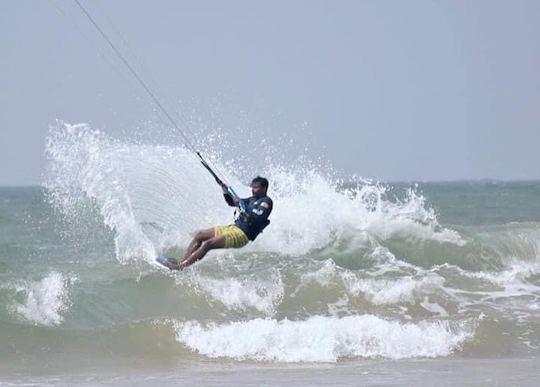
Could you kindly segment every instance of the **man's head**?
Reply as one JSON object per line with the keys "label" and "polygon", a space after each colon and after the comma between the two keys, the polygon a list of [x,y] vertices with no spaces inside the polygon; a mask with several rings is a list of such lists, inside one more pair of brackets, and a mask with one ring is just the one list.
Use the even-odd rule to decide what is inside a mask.
{"label": "man's head", "polygon": [[267,189],[269,184],[267,179],[260,176],[258,176],[253,179],[251,183],[252,195],[256,197],[261,197],[266,195]]}

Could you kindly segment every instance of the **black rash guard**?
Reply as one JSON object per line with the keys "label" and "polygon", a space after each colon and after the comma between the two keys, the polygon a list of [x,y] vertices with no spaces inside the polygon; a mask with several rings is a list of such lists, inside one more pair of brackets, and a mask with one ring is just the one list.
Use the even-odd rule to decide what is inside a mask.
{"label": "black rash guard", "polygon": [[[239,216],[235,221],[235,225],[243,231],[249,240],[253,241],[263,230],[270,222],[268,219],[273,207],[273,203],[271,198],[267,196],[257,197],[253,196],[245,199],[240,199],[242,205],[245,209],[245,212],[241,212]],[[232,196],[228,192],[224,196],[227,203],[231,206],[235,206]]]}

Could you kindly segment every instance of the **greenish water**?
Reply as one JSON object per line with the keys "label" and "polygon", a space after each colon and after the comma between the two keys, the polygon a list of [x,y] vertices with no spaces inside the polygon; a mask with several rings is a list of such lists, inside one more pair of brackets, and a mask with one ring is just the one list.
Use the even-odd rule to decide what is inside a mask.
{"label": "greenish water", "polygon": [[[181,255],[195,230],[230,222],[232,215],[210,177],[200,172],[198,163],[186,150],[121,143],[83,126],[53,132],[47,148],[48,168],[43,187],[0,188],[0,373],[9,374],[134,368],[168,372],[179,367],[245,365],[252,367],[285,364],[306,364],[319,369],[329,364],[375,361],[413,361],[425,359],[538,359],[540,344],[540,182],[456,182],[405,184],[341,183],[307,166],[294,170],[272,167],[264,171],[272,183],[270,193],[276,203],[269,228],[253,243],[240,250],[215,251],[186,271],[172,273],[154,263],[157,254]],[[232,174],[228,179],[244,196],[249,190]]]}
{"label": "greenish water", "polygon": [[[215,252],[188,271],[172,274],[153,265],[148,257],[119,258],[115,251],[115,231],[105,226],[98,213],[84,210],[81,224],[55,210],[43,188],[0,188],[0,316],[2,369],[15,370],[29,365],[76,368],[80,361],[104,367],[111,364],[126,366],[142,359],[147,366],[173,366],[178,362],[217,357],[242,361],[285,362],[327,362],[374,358],[388,358],[537,356],[540,343],[539,297],[540,285],[538,250],[540,236],[538,202],[540,182],[499,183],[427,183],[416,186],[417,197],[399,204],[400,214],[378,214],[387,218],[390,231],[374,220],[355,230],[346,229],[332,235],[326,245],[309,247],[303,253],[273,251],[261,246],[245,251]],[[410,220],[411,201],[421,199],[423,208],[434,208],[436,226],[427,217]],[[162,249],[170,254],[183,252],[183,243]],[[397,196],[408,196],[401,185],[391,185]],[[294,331],[305,337],[305,341],[294,339]],[[412,334],[416,345],[407,346]],[[426,331],[430,333],[429,340],[422,339]],[[330,336],[333,343],[323,342]],[[316,347],[311,342],[322,340]],[[529,211],[523,203],[531,203]]]}

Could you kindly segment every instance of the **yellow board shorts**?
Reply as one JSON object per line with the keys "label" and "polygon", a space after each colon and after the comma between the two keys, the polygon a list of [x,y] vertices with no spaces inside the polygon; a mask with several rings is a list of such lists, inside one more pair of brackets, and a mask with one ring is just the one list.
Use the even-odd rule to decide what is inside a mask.
{"label": "yellow board shorts", "polygon": [[233,224],[222,226],[214,226],[214,236],[223,235],[225,239],[225,248],[240,248],[246,245],[249,241],[245,234],[240,228]]}

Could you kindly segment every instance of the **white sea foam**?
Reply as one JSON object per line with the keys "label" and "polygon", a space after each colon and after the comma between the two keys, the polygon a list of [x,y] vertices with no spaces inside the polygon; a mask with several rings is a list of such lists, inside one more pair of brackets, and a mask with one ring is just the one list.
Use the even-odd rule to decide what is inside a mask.
{"label": "white sea foam", "polygon": [[274,270],[263,278],[251,276],[237,276],[233,278],[219,279],[210,278],[199,276],[195,279],[196,285],[209,295],[214,299],[218,300],[230,309],[237,310],[245,310],[248,308],[254,308],[268,316],[272,316],[283,297],[284,293],[284,286],[278,271]]}
{"label": "white sea foam", "polygon": [[[444,282],[444,278],[435,273],[429,271],[419,270],[416,275],[404,275],[395,279],[389,279],[379,278],[385,270],[385,268],[374,273],[369,273],[365,272],[361,274],[337,267],[333,261],[330,259],[323,262],[322,266],[318,270],[301,275],[300,284],[295,291],[293,295],[311,282],[318,283],[320,286],[327,287],[334,283],[338,283],[343,284],[348,294],[355,297],[362,295],[366,299],[375,305],[382,305],[402,303],[414,304],[421,299],[420,295],[430,294],[439,289],[443,289]],[[400,266],[392,266],[395,271]]]}
{"label": "white sea foam", "polygon": [[359,278],[352,273],[343,273],[342,277],[348,289],[349,293],[356,295],[362,294],[371,302],[376,305],[403,303],[409,303],[414,304],[419,299],[419,295],[425,294],[429,294],[442,287],[445,281],[443,278],[433,273],[416,277],[412,276],[407,276],[396,279]]}
{"label": "white sea foam", "polygon": [[[502,295],[506,294],[507,296],[532,294],[540,292],[540,287],[535,285],[528,280],[540,272],[540,260],[530,262],[526,262],[515,259],[508,259],[505,264],[505,268],[498,271],[468,271],[454,265],[447,264],[435,267],[433,270],[438,270],[444,268],[457,272],[459,275],[470,278],[479,279],[496,286],[501,289],[498,293]],[[496,292],[480,291],[480,293],[490,293],[494,294]]]}
{"label": "white sea foam", "polygon": [[302,274],[300,281],[300,287],[304,286],[310,282],[315,282],[319,284],[324,287],[328,286],[334,281],[338,275],[338,270],[335,263],[332,259],[328,259],[323,262],[321,267],[315,271]]}
{"label": "white sea foam", "polygon": [[25,299],[23,303],[16,306],[16,310],[21,316],[35,324],[49,326],[59,325],[64,319],[63,315],[69,307],[70,303],[68,286],[73,280],[64,277],[61,273],[55,272],[51,272],[44,278],[36,282],[30,282],[16,287],[17,292],[23,293]]}
{"label": "white sea foam", "polygon": [[434,313],[438,314],[443,317],[447,317],[448,313],[442,306],[437,303],[433,303],[429,302],[428,297],[424,297],[424,299],[420,304],[423,308],[432,313]]}
{"label": "white sea foam", "polygon": [[451,273],[468,280],[469,284],[458,288],[452,286],[448,283],[442,289],[447,296],[452,298],[462,312],[483,310],[487,305],[491,309],[498,311],[501,315],[520,320],[533,315],[537,316],[537,311],[535,307],[540,299],[540,287],[535,282],[535,277],[540,271],[540,265],[539,261],[525,262],[513,259],[508,259],[505,264],[506,268],[498,271],[467,271],[455,265],[446,264],[435,266],[431,269],[432,273],[438,271],[447,276]]}
{"label": "white sea foam", "polygon": [[410,190],[404,200],[390,200],[386,187],[366,182],[355,189],[341,190],[337,188],[337,183],[326,177],[316,170],[293,171],[279,168],[269,170],[269,177],[277,186],[272,188],[276,204],[272,217],[272,227],[257,244],[258,248],[294,255],[302,255],[313,249],[322,248],[341,238],[351,239],[360,236],[357,242],[369,244],[375,239],[380,241],[395,237],[434,241],[463,245],[465,242],[457,232],[440,226],[434,211],[426,206],[424,197]]}
{"label": "white sea foam", "polygon": [[197,321],[177,322],[175,326],[178,341],[195,351],[209,357],[225,357],[241,360],[275,361],[286,362],[333,362],[346,358],[380,358],[401,359],[405,358],[446,356],[459,349],[462,344],[473,336],[475,327],[473,322],[422,321],[416,324],[385,320],[372,315],[359,315],[340,318],[317,316],[301,321],[258,319],[220,324],[203,325]]}

